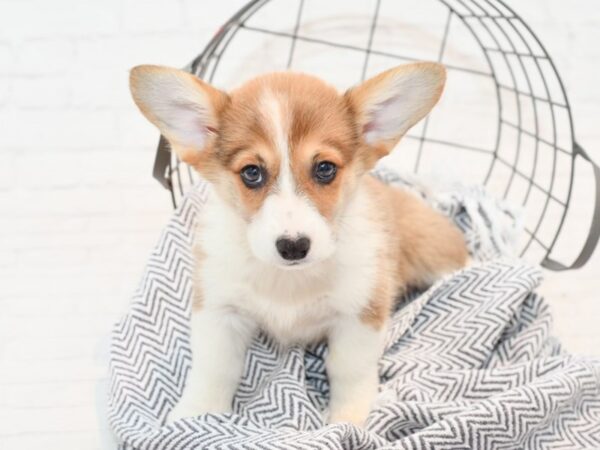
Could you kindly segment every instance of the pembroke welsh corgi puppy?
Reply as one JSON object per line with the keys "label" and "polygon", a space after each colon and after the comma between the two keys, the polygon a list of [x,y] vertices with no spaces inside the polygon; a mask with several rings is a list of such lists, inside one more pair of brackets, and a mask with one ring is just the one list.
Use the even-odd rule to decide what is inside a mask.
{"label": "pembroke welsh corgi puppy", "polygon": [[449,220],[412,193],[387,186],[368,173],[379,159],[389,153],[408,129],[424,117],[439,100],[445,81],[445,68],[437,63],[416,63],[396,67],[342,93],[313,76],[289,72],[266,74],[226,93],[183,71],[159,66],[138,66],[131,71],[130,84],[133,98],[144,115],[160,130],[180,159],[195,168],[212,187],[194,236],[196,263],[191,324],[192,366],[180,401],[170,413],[169,420],[231,410],[233,397],[243,371],[246,349],[259,328],[283,345],[304,344],[327,338],[329,346],[326,368],[330,383],[329,421],[363,424],[378,390],[378,362],[393,301],[408,286],[426,286],[443,273],[462,268],[468,257],[463,235]]}

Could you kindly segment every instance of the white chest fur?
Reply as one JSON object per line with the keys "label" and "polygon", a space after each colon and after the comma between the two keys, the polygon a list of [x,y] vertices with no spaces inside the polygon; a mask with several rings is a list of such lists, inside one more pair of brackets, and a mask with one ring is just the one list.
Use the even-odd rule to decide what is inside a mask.
{"label": "white chest fur", "polygon": [[358,314],[367,304],[376,276],[377,254],[383,240],[377,224],[370,217],[366,194],[359,191],[347,209],[336,232],[336,251],[331,258],[299,270],[287,270],[265,264],[253,257],[247,243],[245,222],[212,192],[199,221],[196,242],[199,252],[198,281],[194,287],[202,291],[202,308],[226,308],[252,319],[256,324],[283,344],[311,342],[323,338],[338,317]]}

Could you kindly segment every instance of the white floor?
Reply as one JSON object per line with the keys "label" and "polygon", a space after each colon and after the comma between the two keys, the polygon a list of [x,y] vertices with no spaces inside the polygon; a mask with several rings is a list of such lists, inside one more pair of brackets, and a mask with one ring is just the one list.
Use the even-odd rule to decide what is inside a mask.
{"label": "white floor", "polygon": [[[156,135],[130,103],[126,85],[127,68],[139,63],[159,63],[180,66],[199,51],[218,25],[244,3],[240,0],[224,0],[210,6],[194,0],[160,1],[0,0],[0,449],[87,449],[114,448],[104,413],[106,395],[107,339],[112,325],[124,311],[147,256],[170,212],[169,198],[150,177]],[[579,142],[600,162],[600,49],[600,11],[596,0],[523,0],[511,2],[531,25],[554,58],[570,95]],[[600,250],[585,268],[574,272],[548,273],[541,289],[555,310],[557,334],[571,351],[600,356]],[[590,190],[583,190],[584,203],[591,204]],[[588,174],[580,181],[588,187],[592,184]],[[582,236],[573,236],[573,246],[578,245]]]}

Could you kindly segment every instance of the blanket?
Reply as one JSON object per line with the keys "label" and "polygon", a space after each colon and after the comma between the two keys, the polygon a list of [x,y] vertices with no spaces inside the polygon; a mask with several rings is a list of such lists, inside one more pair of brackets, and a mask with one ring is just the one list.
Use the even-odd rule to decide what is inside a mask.
{"label": "blanket", "polygon": [[143,277],[126,314],[113,330],[110,357],[109,421],[122,449],[195,449],[218,448],[279,449],[425,449],[600,448],[600,360],[567,354],[551,333],[552,318],[546,301],[534,291],[541,281],[541,270],[511,256],[519,216],[478,189],[457,187],[432,194],[424,185],[388,172],[380,172],[375,174],[385,181],[413,189],[449,216],[463,229],[475,261],[472,266],[444,278],[424,292],[413,292],[399,299],[388,330],[385,351],[379,363],[380,392],[364,428],[325,422],[329,391],[324,361],[327,353],[326,343],[303,347],[281,348],[264,333],[256,337],[247,353],[243,376],[234,400],[232,414],[207,414],[165,425],[165,419],[182,392],[191,359],[189,336],[193,261],[191,252],[194,225],[210,190],[202,182],[188,194],[167,225],[149,259]]}

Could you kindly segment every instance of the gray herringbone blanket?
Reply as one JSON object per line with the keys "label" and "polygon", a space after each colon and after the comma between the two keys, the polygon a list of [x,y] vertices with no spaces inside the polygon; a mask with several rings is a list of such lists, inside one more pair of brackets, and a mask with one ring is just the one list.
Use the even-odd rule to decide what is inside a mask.
{"label": "gray herringbone blanket", "polygon": [[[478,263],[439,282],[424,293],[415,293],[400,301],[388,334],[385,353],[380,362],[380,394],[363,430],[346,424],[327,425],[322,418],[328,402],[328,385],[324,364],[326,345],[282,350],[265,335],[258,336],[247,354],[245,371],[235,399],[233,414],[205,415],[164,426],[165,417],[180,396],[190,364],[189,329],[192,257],[190,252],[194,222],[202,208],[207,190],[204,184],[188,194],[163,233],[149,261],[128,313],[113,331],[111,354],[110,423],[123,449],[167,449],[254,448],[258,449],[321,448],[373,449],[378,448],[492,449],[533,448],[600,448],[600,361],[566,354],[551,334],[552,319],[546,302],[534,292],[540,281],[540,271],[515,259],[504,258],[516,228],[514,218],[504,206],[489,199],[480,189],[460,189],[433,196],[409,182],[456,221],[465,232]],[[403,183],[387,172],[379,175],[391,182]]]}

